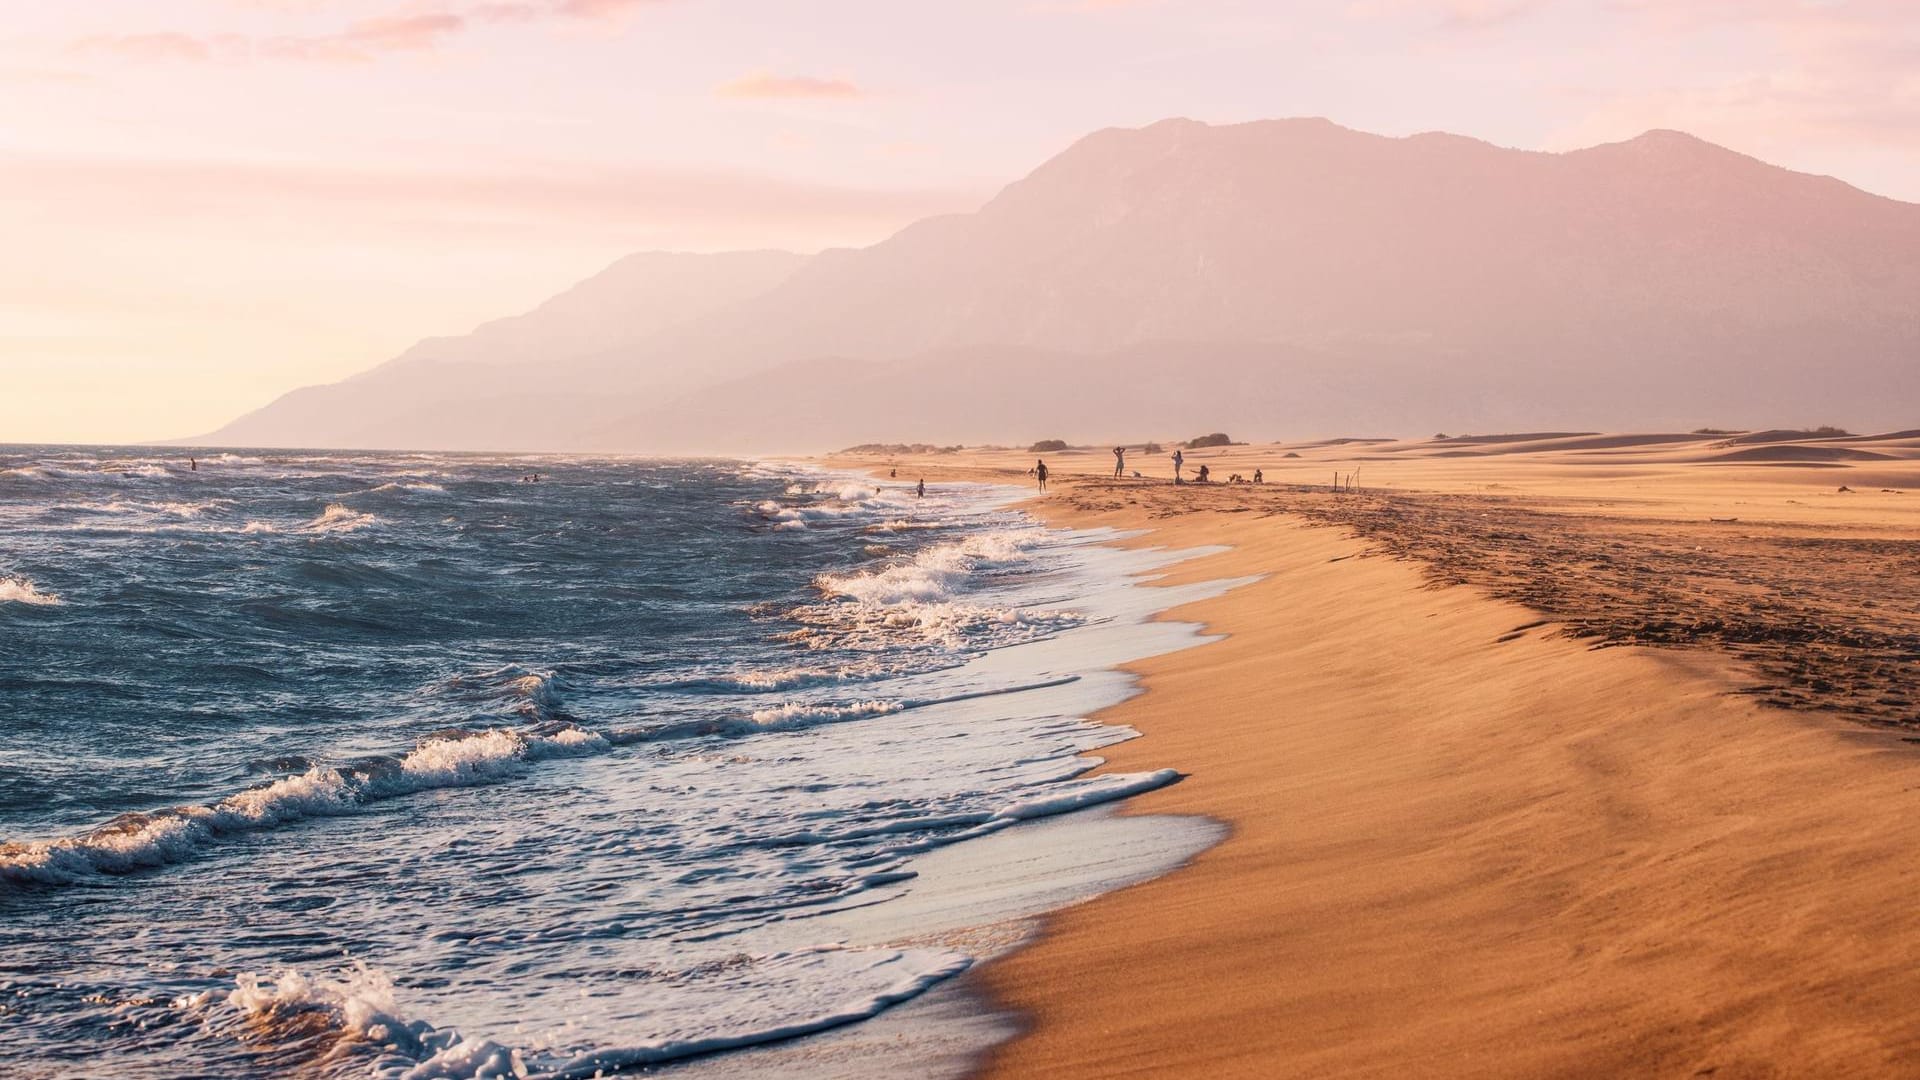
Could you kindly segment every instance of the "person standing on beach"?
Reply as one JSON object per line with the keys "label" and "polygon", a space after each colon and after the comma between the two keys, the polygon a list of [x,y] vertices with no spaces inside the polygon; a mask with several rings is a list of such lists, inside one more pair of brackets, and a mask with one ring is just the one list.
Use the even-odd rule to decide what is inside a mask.
{"label": "person standing on beach", "polygon": [[1124,460],[1125,448],[1122,446],[1114,448],[1113,452],[1116,459],[1115,469],[1113,474],[1115,478],[1122,478],[1124,474]]}
{"label": "person standing on beach", "polygon": [[1181,474],[1184,458],[1180,449],[1176,448],[1172,455],[1172,460],[1175,477],[1175,482],[1178,486],[1182,481]]}
{"label": "person standing on beach", "polygon": [[1043,460],[1037,460],[1034,473],[1037,478],[1039,491],[1044,492],[1046,491],[1048,472],[1048,467]]}

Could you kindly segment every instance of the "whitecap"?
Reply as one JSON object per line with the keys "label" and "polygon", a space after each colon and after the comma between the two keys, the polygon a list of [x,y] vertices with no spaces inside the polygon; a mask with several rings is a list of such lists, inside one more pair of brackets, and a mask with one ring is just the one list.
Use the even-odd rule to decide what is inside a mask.
{"label": "whitecap", "polygon": [[322,513],[302,526],[302,531],[311,533],[334,534],[353,532],[378,523],[380,519],[373,514],[355,510],[341,503],[329,503]]}
{"label": "whitecap", "polygon": [[24,577],[0,576],[0,603],[12,602],[35,606],[57,606],[65,603],[59,596],[41,591],[34,582]]}

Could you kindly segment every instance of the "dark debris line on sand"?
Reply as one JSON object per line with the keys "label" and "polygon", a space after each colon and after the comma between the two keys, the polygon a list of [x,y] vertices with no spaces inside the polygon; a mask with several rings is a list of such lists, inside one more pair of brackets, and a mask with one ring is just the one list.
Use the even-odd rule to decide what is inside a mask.
{"label": "dark debris line on sand", "polygon": [[1557,513],[1510,498],[1460,494],[1358,492],[1341,494],[1292,487],[1193,489],[1082,480],[1067,496],[1086,510],[1117,509],[1125,498],[1158,516],[1254,508],[1350,529],[1388,555],[1422,562],[1435,585],[1470,584],[1538,611],[1574,637],[1594,639],[1596,648],[1620,645],[1715,646],[1750,664],[1765,682],[1745,690],[1778,707],[1829,711],[1858,721],[1920,730],[1920,540],[1844,535],[1845,530],[1777,524],[1738,527],[1590,513]]}

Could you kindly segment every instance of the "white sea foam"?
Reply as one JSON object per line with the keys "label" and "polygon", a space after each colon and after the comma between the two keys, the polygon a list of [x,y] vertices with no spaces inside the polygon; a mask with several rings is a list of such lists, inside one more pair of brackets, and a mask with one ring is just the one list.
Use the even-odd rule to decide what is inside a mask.
{"label": "white sea foam", "polygon": [[963,598],[997,573],[1020,567],[1032,558],[1043,535],[1031,528],[984,531],[955,541],[931,545],[906,560],[861,572],[822,575],[814,584],[828,602],[800,606],[788,614],[804,625],[791,639],[816,647],[881,647],[908,632],[928,642],[951,647],[1007,644],[1079,624],[1083,620],[1076,612],[1015,605],[974,603]]}
{"label": "white sea foam", "polygon": [[225,1002],[243,1016],[252,1039],[274,1042],[323,1043],[315,1047],[317,1063],[346,1065],[357,1053],[397,1062],[386,1068],[371,1066],[368,1073],[413,1078],[523,1077],[529,1074],[520,1052],[485,1040],[466,1040],[454,1029],[439,1030],[425,1021],[406,1019],[401,1013],[392,979],[377,969],[359,964],[336,975],[313,977],[291,967],[266,978],[251,972],[240,973]]}
{"label": "white sea foam", "polygon": [[454,675],[430,688],[430,693],[451,694],[470,702],[509,701],[515,712],[534,721],[556,721],[565,719],[563,700],[566,685],[558,674],[550,670],[536,670],[517,664],[508,664],[486,671]]}
{"label": "white sea foam", "polygon": [[369,493],[404,491],[436,493],[443,493],[447,490],[440,484],[424,481],[390,481],[368,489]]}
{"label": "white sea foam", "polygon": [[913,507],[927,505],[906,488],[848,479],[823,482],[815,480],[799,481],[786,485],[784,499],[768,499],[752,504],[752,511],[778,529],[797,530],[806,528],[808,523],[883,516],[901,528],[916,527],[903,514]]}
{"label": "white sea foam", "polygon": [[372,514],[355,510],[341,503],[331,503],[326,506],[322,513],[302,526],[302,531],[323,534],[334,534],[354,532],[378,523],[378,517]]}
{"label": "white sea foam", "polygon": [[752,692],[772,692],[815,686],[867,681],[889,675],[893,669],[881,664],[869,662],[829,668],[811,665],[800,665],[764,670],[750,670],[711,677],[708,681],[724,688]]}
{"label": "white sea foam", "polygon": [[1076,761],[1055,781],[1023,789],[1021,796],[995,809],[931,816],[893,818],[870,824],[830,831],[808,831],[770,839],[767,843],[777,846],[808,844],[834,845],[879,836],[923,834],[888,849],[896,855],[912,854],[987,835],[1023,821],[1063,814],[1159,789],[1179,781],[1183,775],[1171,768],[1144,773],[1109,774],[1090,778],[1075,778],[1087,765]]}
{"label": "white sea foam", "polygon": [[245,1024],[250,1040],[311,1046],[316,1063],[392,1080],[475,1080],[512,1077],[585,1078],[802,1036],[866,1019],[965,971],[973,961],[962,954],[921,949],[853,948],[830,944],[770,953],[735,955],[728,963],[749,967],[772,985],[787,987],[790,999],[754,1014],[717,1015],[696,1034],[675,1027],[643,1041],[607,1046],[513,1047],[407,1016],[390,975],[361,963],[333,974],[314,976],[290,967],[268,976],[241,972],[223,1001],[211,993],[177,999],[173,1007],[220,1026],[227,1017],[206,1014],[223,1003]]}
{"label": "white sea foam", "polygon": [[1035,541],[1032,530],[1000,530],[976,534],[954,542],[933,545],[916,554],[911,560],[874,571],[842,575],[825,575],[816,583],[823,593],[883,607],[950,600],[972,576],[986,570],[1012,565],[1024,559]]}
{"label": "white sea foam", "polygon": [[65,603],[59,596],[41,591],[30,579],[14,576],[0,576],[0,603],[18,603],[35,606],[56,606]]}
{"label": "white sea foam", "polygon": [[518,773],[526,761],[607,751],[611,744],[601,735],[568,726],[548,734],[528,734],[501,728],[425,740],[400,758],[380,758],[351,767],[318,766],[236,794],[209,805],[181,806],[149,814],[129,814],[80,837],[0,846],[0,882],[60,884],[103,873],[122,873],[185,860],[222,834],[250,831],[308,818],[355,813],[368,803],[427,790],[485,784]]}
{"label": "white sea foam", "polygon": [[752,712],[749,719],[756,728],[768,731],[786,731],[828,723],[900,712],[903,706],[900,702],[873,699],[841,705],[791,703]]}

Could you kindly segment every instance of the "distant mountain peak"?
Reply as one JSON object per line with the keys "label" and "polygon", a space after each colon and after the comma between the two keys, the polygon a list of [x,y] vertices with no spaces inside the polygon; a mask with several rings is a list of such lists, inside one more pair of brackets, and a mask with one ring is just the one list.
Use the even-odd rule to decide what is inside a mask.
{"label": "distant mountain peak", "polygon": [[1561,153],[1518,150],[1440,131],[1388,138],[1311,116],[1216,125],[1177,116],[1140,127],[1103,129],[1078,140],[973,212],[925,219],[870,247],[815,255],[632,256],[528,314],[423,345],[366,378],[295,394],[218,434],[222,440],[260,444],[771,451],[873,441],[1030,440],[1041,435],[1152,437],[1183,429],[1335,434],[1357,430],[1619,429],[1708,424],[1763,426],[1833,420],[1866,427],[1912,426],[1902,404],[1919,400],[1920,209],[1759,161],[1686,133],[1659,128],[1620,142]]}

